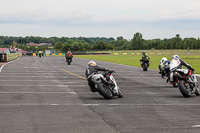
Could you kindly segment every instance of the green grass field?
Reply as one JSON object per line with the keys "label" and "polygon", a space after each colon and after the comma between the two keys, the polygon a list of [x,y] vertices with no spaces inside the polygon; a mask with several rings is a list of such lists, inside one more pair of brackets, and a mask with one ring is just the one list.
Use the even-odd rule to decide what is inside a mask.
{"label": "green grass field", "polygon": [[[120,64],[123,64],[132,66],[141,67],[140,65],[140,61],[141,55],[139,54],[140,55],[133,54],[135,55],[74,55],[74,57],[79,58],[84,58],[93,60],[97,60],[109,62]],[[175,52],[176,53],[180,56],[180,58],[186,62],[187,63],[191,65],[196,70],[195,72],[196,74],[200,74],[200,56],[199,51],[194,51],[189,54],[184,51],[178,50],[180,51]],[[174,55],[174,51],[157,51],[158,52],[164,52],[169,53],[171,52],[171,54],[160,54],[162,55],[156,54],[149,54],[150,58],[150,66],[149,68],[158,70],[158,66],[160,61],[162,58],[163,57],[167,57],[171,62],[171,58],[173,54]],[[133,51],[136,52],[141,52],[139,51]]]}

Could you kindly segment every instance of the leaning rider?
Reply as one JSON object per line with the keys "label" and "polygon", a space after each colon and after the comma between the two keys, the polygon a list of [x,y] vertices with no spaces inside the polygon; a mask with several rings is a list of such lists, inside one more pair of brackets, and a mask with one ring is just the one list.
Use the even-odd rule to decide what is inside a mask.
{"label": "leaning rider", "polygon": [[[186,63],[185,61],[181,60],[179,56],[177,55],[173,55],[172,57],[172,61],[171,62],[174,60],[178,61],[179,62],[180,62],[178,66],[177,65],[176,69],[182,69],[182,66],[184,66],[193,71],[195,71],[194,67],[193,69],[192,66]],[[197,80],[195,75],[193,73],[194,79],[195,87],[198,88]],[[173,76],[170,75],[170,81],[173,82]],[[171,74],[171,71],[170,72]]]}
{"label": "leaning rider", "polygon": [[167,78],[169,75],[170,68],[169,67],[170,61],[167,61],[169,60],[165,57],[163,57],[160,62],[159,66],[158,67],[160,72],[159,72],[161,75],[163,79],[165,75]]}
{"label": "leaning rider", "polygon": [[[91,80],[92,75],[97,74],[99,70],[100,71],[108,71],[108,69],[103,68],[96,65],[96,62],[92,61],[89,61],[87,67],[86,72],[85,70],[85,74],[86,76],[88,81],[88,85],[89,85],[92,92],[96,92],[97,90],[95,87],[95,85]],[[107,81],[111,81],[110,80],[109,74],[108,76],[105,72],[104,75],[105,76]]]}

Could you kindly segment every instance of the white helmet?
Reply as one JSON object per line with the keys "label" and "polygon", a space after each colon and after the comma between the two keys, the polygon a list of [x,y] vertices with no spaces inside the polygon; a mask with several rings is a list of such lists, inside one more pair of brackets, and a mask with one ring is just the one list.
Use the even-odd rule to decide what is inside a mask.
{"label": "white helmet", "polygon": [[180,60],[180,57],[178,55],[174,55],[173,54],[172,59]]}
{"label": "white helmet", "polygon": [[93,66],[96,66],[96,63],[93,61],[89,61],[88,63],[88,67],[89,65]]}
{"label": "white helmet", "polygon": [[160,63],[164,63],[168,60],[166,59],[168,58],[164,57],[162,58]]}

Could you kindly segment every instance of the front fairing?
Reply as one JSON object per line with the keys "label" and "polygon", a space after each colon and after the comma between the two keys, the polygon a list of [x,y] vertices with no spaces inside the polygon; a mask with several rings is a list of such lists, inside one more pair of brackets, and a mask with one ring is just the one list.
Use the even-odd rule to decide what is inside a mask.
{"label": "front fairing", "polygon": [[91,79],[93,83],[98,84],[102,82],[102,79],[105,79],[102,74],[96,74],[92,76]]}

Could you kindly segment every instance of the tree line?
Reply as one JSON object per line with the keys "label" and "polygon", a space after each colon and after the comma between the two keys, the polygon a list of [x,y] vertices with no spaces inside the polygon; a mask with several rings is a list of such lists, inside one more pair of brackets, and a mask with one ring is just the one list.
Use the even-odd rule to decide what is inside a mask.
{"label": "tree line", "polygon": [[[164,49],[200,49],[200,39],[198,38],[186,38],[182,39],[178,33],[175,37],[168,39],[151,39],[147,40],[143,39],[142,34],[138,32],[134,34],[133,38],[129,40],[125,39],[121,36],[115,39],[111,37],[110,38],[100,37],[74,37],[70,38],[66,37],[48,37],[50,38],[40,37],[28,36],[23,38],[24,40],[25,39],[27,43],[31,42],[38,43],[52,43],[53,47],[43,46],[27,46],[23,44],[19,44],[17,46],[18,48],[22,48],[23,50],[32,51],[34,52],[40,50],[53,49],[58,51],[56,52],[65,52],[69,50],[74,51],[89,51],[93,50],[97,51],[104,50],[142,50],[159,49],[157,50]],[[20,37],[0,36],[0,47],[9,47],[13,45],[13,41],[17,42],[18,43],[20,38],[21,40],[22,38],[23,37]]]}

